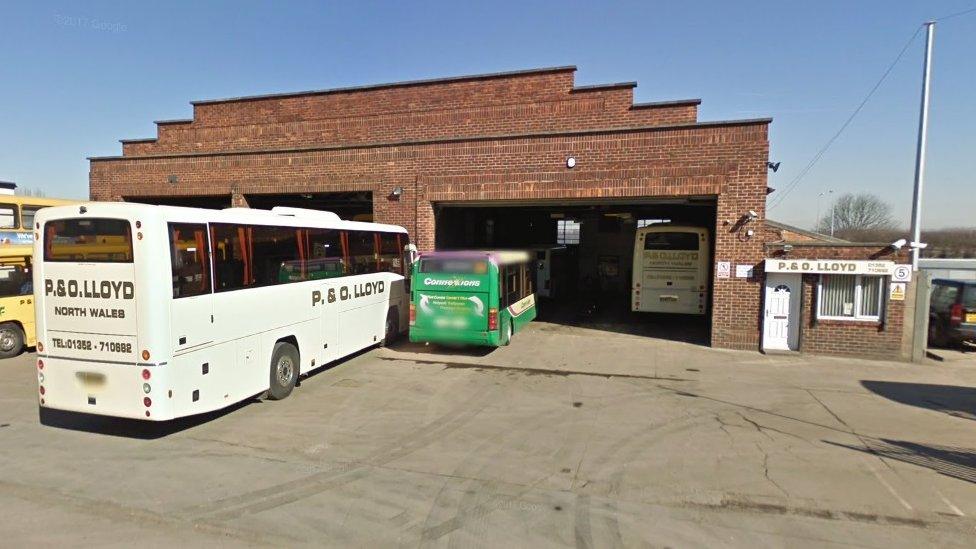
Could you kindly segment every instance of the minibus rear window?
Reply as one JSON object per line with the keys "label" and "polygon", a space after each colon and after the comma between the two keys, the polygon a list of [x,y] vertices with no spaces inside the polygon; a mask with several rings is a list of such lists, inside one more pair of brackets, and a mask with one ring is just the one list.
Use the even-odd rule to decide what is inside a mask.
{"label": "minibus rear window", "polygon": [[70,262],[131,263],[133,259],[131,230],[129,221],[117,219],[91,218],[75,218],[50,221],[44,225],[44,260],[51,262]]}
{"label": "minibus rear window", "polygon": [[472,274],[485,274],[487,271],[487,260],[457,259],[430,258],[430,259],[421,259],[420,272],[425,273]]}

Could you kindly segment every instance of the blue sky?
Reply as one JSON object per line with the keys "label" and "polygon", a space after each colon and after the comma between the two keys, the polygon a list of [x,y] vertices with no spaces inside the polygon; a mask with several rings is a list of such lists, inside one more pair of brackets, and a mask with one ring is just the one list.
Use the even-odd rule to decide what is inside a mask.
{"label": "blue sky", "polygon": [[[121,154],[118,139],[155,136],[153,120],[191,117],[190,100],[346,86],[571,64],[576,64],[579,85],[636,80],[635,101],[649,101],[701,97],[700,120],[772,117],[770,158],[783,166],[768,179],[772,187],[785,187],[847,118],[922,21],[976,7],[976,0],[937,1],[700,2],[486,2],[477,6],[462,2],[172,2],[4,3],[0,9],[0,179],[43,190],[50,196],[86,197],[88,156]],[[871,191],[892,204],[897,219],[907,223],[910,211],[923,44],[921,34],[871,102],[783,204],[770,212],[769,217],[805,226],[813,225],[820,192]],[[924,227],[976,225],[976,100],[976,13],[943,21],[937,28]]]}

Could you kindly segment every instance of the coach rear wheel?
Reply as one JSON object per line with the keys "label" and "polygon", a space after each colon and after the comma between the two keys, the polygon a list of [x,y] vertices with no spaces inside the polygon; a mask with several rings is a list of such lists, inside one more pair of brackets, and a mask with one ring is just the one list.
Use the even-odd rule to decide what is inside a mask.
{"label": "coach rear wheel", "polygon": [[380,344],[382,346],[387,346],[393,343],[399,334],[399,319],[398,310],[392,307],[388,312],[385,324],[385,334],[383,339]]}
{"label": "coach rear wheel", "polygon": [[7,358],[15,356],[20,353],[24,345],[24,334],[20,327],[12,323],[2,323],[0,326],[0,358]]}
{"label": "coach rear wheel", "polygon": [[299,352],[291,343],[279,342],[275,345],[270,366],[270,387],[268,393],[268,397],[273,400],[280,400],[285,398],[291,393],[297,382],[299,374]]}
{"label": "coach rear wheel", "polygon": [[504,343],[505,346],[510,345],[513,334],[513,321],[509,320],[507,324],[506,335]]}

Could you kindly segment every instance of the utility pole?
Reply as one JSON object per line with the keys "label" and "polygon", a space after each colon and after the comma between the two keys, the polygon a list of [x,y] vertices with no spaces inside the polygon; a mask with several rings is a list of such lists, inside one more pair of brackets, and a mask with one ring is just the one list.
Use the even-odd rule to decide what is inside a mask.
{"label": "utility pole", "polygon": [[926,30],[926,42],[923,73],[923,79],[915,170],[912,221],[912,270],[917,272],[919,260],[921,240],[920,236],[921,226],[921,207],[924,175],[930,91],[932,50],[935,26],[935,21],[925,22]]}

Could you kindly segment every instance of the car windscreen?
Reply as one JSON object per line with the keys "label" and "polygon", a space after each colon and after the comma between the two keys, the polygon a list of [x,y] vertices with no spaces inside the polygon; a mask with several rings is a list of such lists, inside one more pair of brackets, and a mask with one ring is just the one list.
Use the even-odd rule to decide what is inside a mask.
{"label": "car windscreen", "polygon": [[90,262],[113,263],[131,263],[133,259],[131,231],[129,221],[120,219],[92,218],[73,218],[49,221],[44,226],[44,260],[51,262]]}

